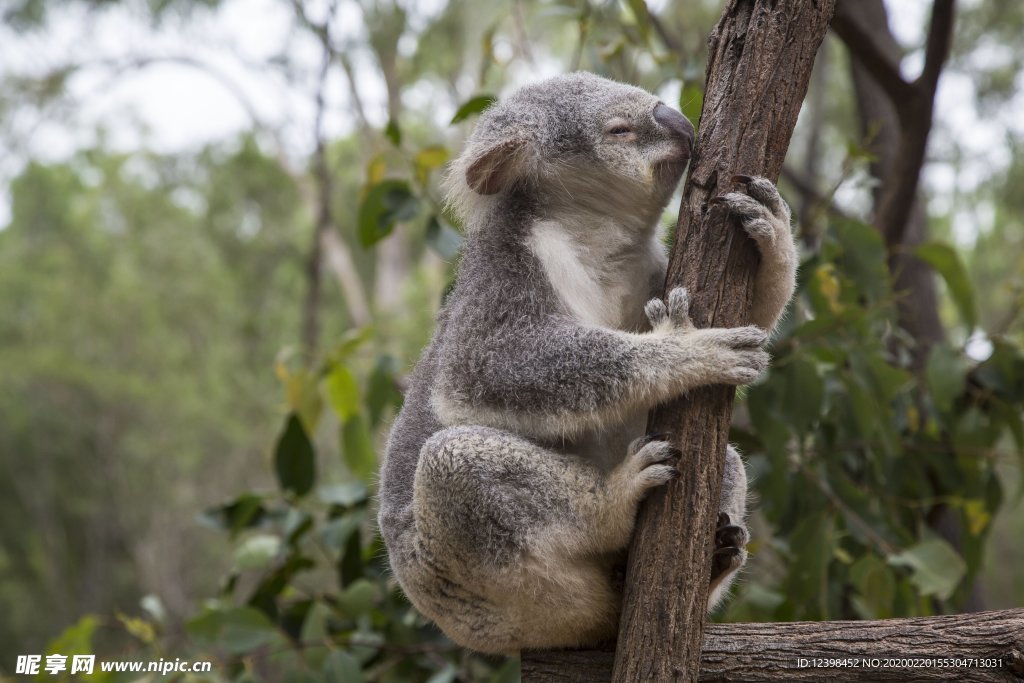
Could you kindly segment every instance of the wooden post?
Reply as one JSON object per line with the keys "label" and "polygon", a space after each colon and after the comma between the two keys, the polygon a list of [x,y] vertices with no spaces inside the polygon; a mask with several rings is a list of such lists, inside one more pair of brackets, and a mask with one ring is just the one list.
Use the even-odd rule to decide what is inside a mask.
{"label": "wooden post", "polygon": [[[748,324],[753,281],[758,259],[755,245],[720,207],[708,204],[711,198],[733,189],[729,179],[735,174],[755,175],[777,180],[809,81],[814,61],[832,16],[836,0],[730,0],[709,41],[709,59],[702,116],[686,183],[666,284],[666,291],[682,284],[689,289],[693,322],[699,327],[730,327]],[[673,434],[682,452],[679,480],[655,491],[642,507],[631,547],[613,681],[697,681],[722,474],[734,389],[711,385],[652,411],[651,430]]]}

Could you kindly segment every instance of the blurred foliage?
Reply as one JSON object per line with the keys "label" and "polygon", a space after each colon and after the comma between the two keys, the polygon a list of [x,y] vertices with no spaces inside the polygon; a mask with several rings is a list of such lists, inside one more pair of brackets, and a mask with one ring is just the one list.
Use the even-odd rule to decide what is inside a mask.
{"label": "blurred foliage", "polygon": [[[654,13],[641,1],[514,0],[490,5],[453,0],[429,14],[418,3],[362,0],[362,31],[332,56],[339,74],[358,56],[387,93],[384,121],[356,110],[352,130],[325,144],[325,170],[306,158],[291,164],[274,131],[260,130],[189,153],[119,152],[100,140],[63,161],[27,159],[10,188],[12,220],[0,234],[0,487],[6,510],[0,522],[0,673],[21,653],[97,653],[105,659],[212,659],[214,674],[170,677],[190,681],[513,681],[519,663],[474,655],[454,646],[410,607],[391,578],[373,517],[376,469],[389,422],[400,405],[405,376],[428,337],[463,238],[438,189],[439,177],[478,113],[512,81],[579,67],[639,84],[678,104],[696,124],[703,100],[703,51],[721,2],[669,0]],[[807,227],[797,302],[773,346],[774,366],[738,403],[732,437],[747,456],[758,499],[750,568],[723,618],[766,620],[887,617],[959,610],[979,575],[1007,590],[995,598],[1024,600],[1024,587],[992,537],[1024,533],[1021,520],[1000,518],[1021,470],[1024,392],[1020,165],[1011,135],[1011,165],[998,177],[957,192],[930,220],[931,240],[915,252],[939,278],[949,341],[934,348],[922,372],[911,370],[915,343],[897,324],[896,301],[882,240],[855,212],[819,212],[818,225]],[[856,140],[853,96],[845,75],[835,66],[823,83],[824,130],[797,129],[791,156],[798,167],[812,133],[823,138],[826,204],[844,183],[863,201],[868,158]],[[330,276],[319,306],[321,350],[298,349],[314,224],[328,214],[367,298],[373,318],[362,325]],[[1008,46],[1016,12],[985,1],[961,10],[971,41],[958,40],[956,68],[994,86],[977,91],[980,104],[994,108],[1017,92],[1015,79],[998,79],[983,51]],[[221,3],[210,0],[15,1],[3,9],[7,24],[42,35],[57,11],[74,6],[96,13],[127,7],[158,23],[171,12],[182,21]],[[61,96],[85,66],[69,62],[35,75],[9,74],[0,88],[0,113],[37,107]],[[292,32],[323,49],[322,3],[308,3]],[[994,219],[966,247],[953,225],[971,211],[989,211]],[[296,79],[296,62],[281,57],[262,67],[269,73]],[[953,545],[936,531],[945,520],[959,521],[963,536]],[[113,673],[87,680],[140,680]]]}
{"label": "blurred foliage", "polygon": [[[13,26],[20,30],[40,30],[45,28],[55,12],[77,5],[83,7],[88,11],[94,12],[126,4],[123,0],[6,0],[0,16],[0,20]],[[183,18],[188,17],[195,9],[216,7],[223,0],[144,0],[141,7],[153,21],[159,21],[168,15],[175,14]]]}
{"label": "blurred foliage", "polygon": [[[873,618],[953,612],[963,605],[981,565],[992,522],[1005,497],[995,461],[1002,452],[1024,457],[1024,352],[1018,340],[991,336],[992,352],[984,361],[969,357],[962,344],[945,343],[933,349],[924,372],[918,375],[911,370],[912,342],[896,327],[895,295],[890,284],[883,241],[872,227],[852,220],[830,220],[820,251],[802,264],[798,304],[773,347],[774,362],[767,376],[750,389],[732,437],[747,455],[764,518],[774,533],[767,541],[755,539],[754,553],[767,572],[753,576],[729,611],[729,618],[763,620]],[[931,243],[920,249],[943,277],[960,311],[964,332],[974,331],[974,292],[955,251],[945,244]],[[943,514],[958,519],[964,531],[959,552],[935,531],[936,522]]]}

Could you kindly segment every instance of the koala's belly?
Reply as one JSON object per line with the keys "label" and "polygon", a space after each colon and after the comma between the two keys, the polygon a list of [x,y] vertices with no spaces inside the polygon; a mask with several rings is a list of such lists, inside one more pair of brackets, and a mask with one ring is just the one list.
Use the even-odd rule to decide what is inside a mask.
{"label": "koala's belly", "polygon": [[645,433],[648,413],[643,411],[630,415],[620,423],[608,425],[599,430],[590,431],[580,435],[569,441],[559,445],[558,450],[578,456],[597,465],[604,471],[609,471],[622,461],[631,442]]}

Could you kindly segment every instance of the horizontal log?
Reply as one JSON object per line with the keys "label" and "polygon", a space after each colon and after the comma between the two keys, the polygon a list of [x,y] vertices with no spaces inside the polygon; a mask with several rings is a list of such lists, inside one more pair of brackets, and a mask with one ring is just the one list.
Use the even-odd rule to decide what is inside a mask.
{"label": "horizontal log", "polygon": [[[707,624],[701,657],[700,681],[827,681],[831,683],[850,681],[1024,681],[1024,608],[964,614],[869,621],[849,621]],[[523,652],[522,679],[526,683],[606,683],[610,680],[614,656],[613,643],[602,649]]]}

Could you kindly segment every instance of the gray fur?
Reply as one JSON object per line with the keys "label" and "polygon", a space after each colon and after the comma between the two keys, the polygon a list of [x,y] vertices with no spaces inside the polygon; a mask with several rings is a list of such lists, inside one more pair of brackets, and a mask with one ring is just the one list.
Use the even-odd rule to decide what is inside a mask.
{"label": "gray fur", "polygon": [[[649,408],[701,384],[748,384],[766,368],[765,328],[696,329],[689,320],[685,290],[674,290],[666,303],[655,299],[663,284],[666,261],[656,224],[689,158],[692,128],[646,91],[579,72],[527,87],[485,112],[447,180],[450,200],[466,221],[468,237],[455,286],[439,316],[434,337],[412,375],[405,403],[392,430],[381,472],[379,521],[395,576],[415,606],[459,644],[484,652],[513,653],[523,648],[589,645],[614,634],[621,599],[612,577],[632,532],[636,507],[647,491],[677,475],[670,444],[642,437]],[[796,261],[785,204],[769,182],[754,178],[747,192],[724,198],[763,251],[758,283],[768,295],[755,294],[755,321],[770,330],[792,294]],[[745,541],[746,477],[740,457],[731,448],[726,461],[722,506]],[[724,594],[746,556],[742,549],[737,563],[712,586],[712,604]]]}

